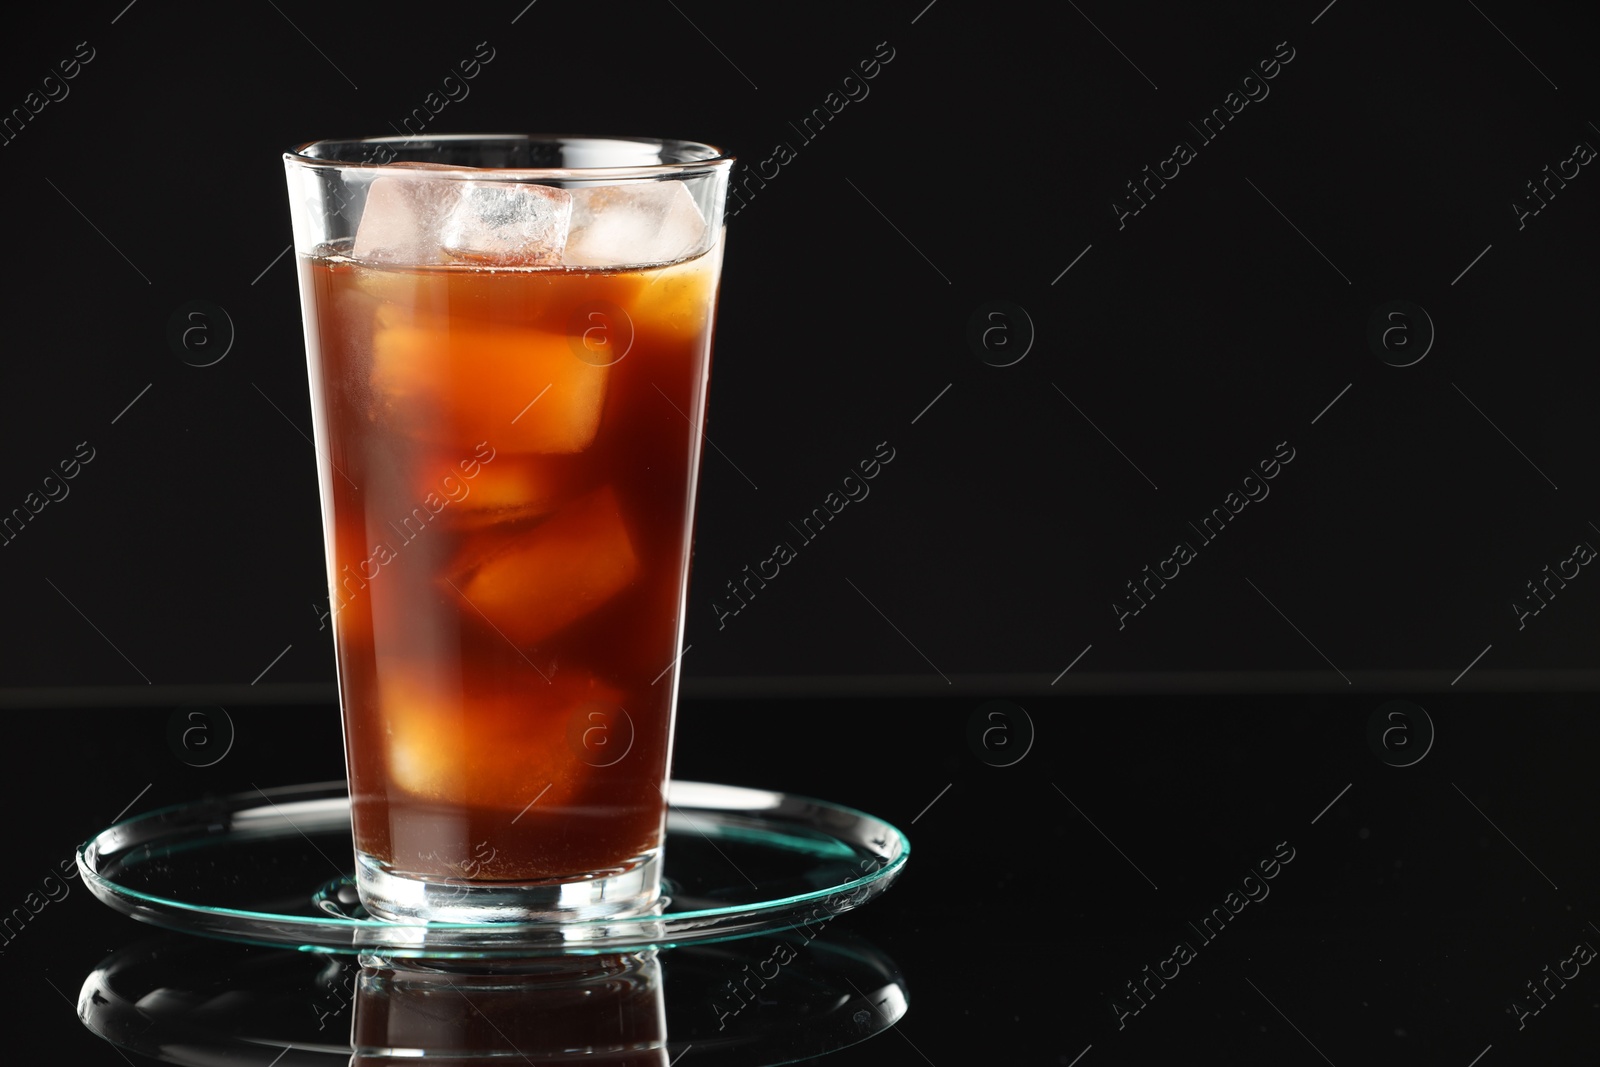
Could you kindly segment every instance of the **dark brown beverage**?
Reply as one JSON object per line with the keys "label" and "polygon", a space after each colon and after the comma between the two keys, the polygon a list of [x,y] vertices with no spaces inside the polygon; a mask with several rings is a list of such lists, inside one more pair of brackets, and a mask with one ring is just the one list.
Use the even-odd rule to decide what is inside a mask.
{"label": "dark brown beverage", "polygon": [[650,269],[371,265],[341,253],[300,259],[331,572],[337,656],[357,851],[395,876],[432,882],[539,883],[627,871],[658,849],[663,829],[679,638],[719,256],[720,245],[694,260]]}

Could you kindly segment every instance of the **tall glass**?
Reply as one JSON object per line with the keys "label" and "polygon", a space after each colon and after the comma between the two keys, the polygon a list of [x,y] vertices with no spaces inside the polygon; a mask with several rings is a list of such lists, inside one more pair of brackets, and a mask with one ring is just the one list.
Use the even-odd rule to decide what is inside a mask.
{"label": "tall glass", "polygon": [[647,913],[656,906],[696,483],[731,159],[705,145],[673,141],[492,135],[312,142],[285,155],[303,309],[360,897],[372,914],[398,920],[477,922],[581,919]]}

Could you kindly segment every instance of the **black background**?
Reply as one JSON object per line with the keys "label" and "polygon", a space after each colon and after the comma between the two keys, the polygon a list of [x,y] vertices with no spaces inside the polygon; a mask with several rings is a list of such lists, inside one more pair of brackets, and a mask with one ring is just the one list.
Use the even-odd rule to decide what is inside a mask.
{"label": "black background", "polygon": [[[16,830],[0,887],[5,910],[148,783],[135,810],[201,793],[338,776],[339,758],[310,426],[280,153],[310,138],[387,133],[485,41],[495,56],[427,129],[651,133],[709,141],[756,165],[785,142],[795,154],[730,220],[684,659],[678,775],[822,794],[908,826],[917,851],[900,887],[849,921],[905,967],[913,1006],[901,1029],[837,1059],[959,1062],[988,1049],[1017,1062],[1143,1062],[1450,1062],[1590,1062],[1598,992],[1587,972],[1520,1032],[1505,1010],[1527,981],[1595,930],[1593,651],[1600,629],[1586,568],[1519,629],[1525,583],[1600,537],[1594,499],[1593,194],[1587,165],[1539,210],[1523,185],[1600,138],[1587,14],[1577,3],[1083,5],[732,6],[523,4],[373,9],[279,2],[230,8],[140,1],[27,12],[4,37],[0,114],[10,114],[86,41],[94,57],[0,147],[11,222],[0,510],[10,515],[82,441],[96,457],[0,549],[0,593],[10,618],[0,668]],[[141,932],[75,891],[4,947],[17,1018],[90,1062],[113,1062],[42,979],[72,996],[99,956]],[[1272,892],[1121,1032],[1108,999],[1282,840],[1300,850]],[[884,440],[896,459],[766,591],[718,628],[717,596]],[[1140,614],[1119,620],[1112,603],[1284,441],[1296,457]],[[240,733],[227,760],[196,771],[166,748],[167,715],[186,700],[228,706]],[[1401,694],[1428,708],[1439,738],[1415,766],[1385,767],[1365,740],[1372,711]],[[1038,736],[1015,767],[985,767],[966,739],[973,709],[998,696],[1025,706]],[[1393,367],[1367,341],[1373,315],[1399,299],[1425,308],[1435,339],[1421,363]],[[1035,338],[1020,363],[990,366],[968,340],[992,300],[1024,308]],[[193,300],[225,309],[233,343],[213,366],[169,344],[169,323]],[[1262,60],[1294,55],[1211,144],[1190,130]],[[794,128],[883,43],[894,58],[809,142]],[[1181,139],[1197,152],[1137,216],[1112,206]],[[1013,312],[1003,337],[1022,346],[1027,329]]]}

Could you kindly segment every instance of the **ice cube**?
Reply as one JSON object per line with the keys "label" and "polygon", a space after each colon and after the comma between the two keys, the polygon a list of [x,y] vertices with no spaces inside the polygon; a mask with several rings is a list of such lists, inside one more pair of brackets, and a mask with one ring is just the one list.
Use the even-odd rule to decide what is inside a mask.
{"label": "ice cube", "polygon": [[381,706],[390,773],[395,784],[412,795],[454,805],[494,808],[513,813],[526,810],[535,799],[539,810],[559,809],[570,801],[590,770],[581,747],[571,743],[572,720],[588,707],[617,707],[622,694],[580,667],[564,666],[546,682],[529,672],[529,681],[514,684],[435,676],[412,663],[379,662],[378,669]]}
{"label": "ice cube", "polygon": [[434,324],[414,318],[406,309],[386,306],[377,312],[371,379],[378,411],[399,429],[423,441],[470,450],[482,440],[501,453],[575,453],[589,447],[599,427],[609,369],[575,358],[567,335],[537,329],[493,328],[465,319]]}
{"label": "ice cube", "polygon": [[427,264],[440,262],[440,232],[458,197],[454,182],[408,174],[380,175],[371,182],[351,252],[357,259],[389,263]]}
{"label": "ice cube", "polygon": [[[467,530],[516,523],[545,516],[556,509],[574,475],[572,462],[563,457],[523,456],[479,449],[476,454],[453,462],[444,457],[419,464],[415,490],[419,500],[430,494],[449,500],[442,517],[453,528]],[[479,461],[484,454],[494,457],[488,461]]]}
{"label": "ice cube", "polygon": [[450,579],[475,610],[521,648],[535,645],[600,608],[637,579],[641,567],[613,488],[605,485],[576,499],[527,533],[487,531],[468,539],[450,574]]}
{"label": "ice cube", "polygon": [[647,265],[675,262],[704,250],[707,233],[705,219],[684,182],[675,181],[628,185],[580,188],[572,191],[572,223],[564,260],[567,265],[610,266],[629,264]]}
{"label": "ice cube", "polygon": [[448,259],[490,265],[535,266],[560,264],[572,214],[572,195],[562,189],[525,183],[475,180],[459,182],[459,195],[443,225],[440,242]]}
{"label": "ice cube", "polygon": [[715,245],[708,253],[690,261],[643,273],[645,283],[638,292],[633,303],[633,312],[652,337],[663,339],[685,339],[706,333],[709,319],[714,303],[717,273],[720,266],[721,248]]}

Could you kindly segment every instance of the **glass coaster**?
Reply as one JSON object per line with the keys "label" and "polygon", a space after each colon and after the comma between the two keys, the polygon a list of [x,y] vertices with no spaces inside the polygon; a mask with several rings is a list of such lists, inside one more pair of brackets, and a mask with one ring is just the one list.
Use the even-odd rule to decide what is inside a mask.
{"label": "glass coaster", "polygon": [[355,896],[349,799],[344,782],[323,782],[198,801],[142,814],[104,830],[80,847],[77,862],[91,893],[116,910],[162,928],[243,942],[327,953],[360,953],[378,959],[472,959],[626,952],[745,937],[787,929],[811,929],[887,890],[909,858],[909,843],[903,832],[881,819],[838,805],[777,792],[694,782],[670,783],[662,909],[657,914],[569,923],[397,923],[370,918]]}

